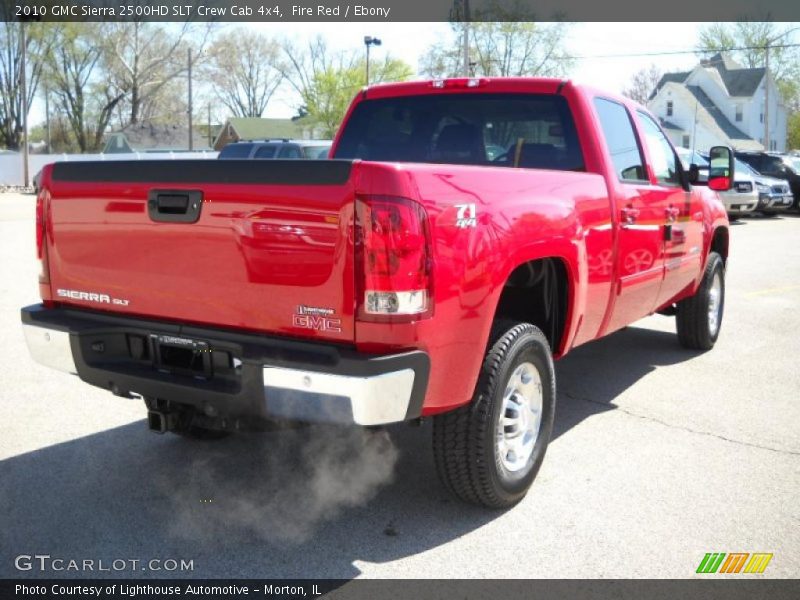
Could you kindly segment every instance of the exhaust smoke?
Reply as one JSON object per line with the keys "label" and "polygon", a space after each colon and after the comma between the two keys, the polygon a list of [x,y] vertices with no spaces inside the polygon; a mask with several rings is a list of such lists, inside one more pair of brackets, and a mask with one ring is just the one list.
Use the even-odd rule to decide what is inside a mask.
{"label": "exhaust smoke", "polygon": [[159,483],[172,504],[173,521],[172,534],[178,537],[210,541],[234,532],[255,535],[266,541],[284,543],[301,543],[309,538],[321,524],[334,518],[346,509],[365,505],[385,486],[392,482],[399,453],[387,432],[351,427],[311,426],[307,428],[251,435],[241,434],[222,441],[209,443],[173,440],[184,445],[189,460],[185,470],[169,481],[162,479]]}

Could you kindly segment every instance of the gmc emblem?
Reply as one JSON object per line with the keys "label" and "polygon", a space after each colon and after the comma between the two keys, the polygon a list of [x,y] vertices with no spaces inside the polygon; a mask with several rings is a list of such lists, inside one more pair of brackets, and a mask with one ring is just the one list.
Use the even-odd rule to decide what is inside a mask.
{"label": "gmc emblem", "polygon": [[303,314],[293,314],[293,326],[301,328],[310,329],[321,331],[334,332],[341,332],[341,319],[338,319],[315,315]]}

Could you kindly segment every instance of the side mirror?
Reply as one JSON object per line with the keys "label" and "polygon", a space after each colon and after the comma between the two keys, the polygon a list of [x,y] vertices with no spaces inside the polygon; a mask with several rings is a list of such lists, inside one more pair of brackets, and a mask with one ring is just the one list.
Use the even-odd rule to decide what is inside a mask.
{"label": "side mirror", "polygon": [[709,170],[708,185],[710,189],[717,191],[725,191],[730,190],[734,182],[734,155],[730,148],[725,146],[715,146],[710,149],[709,156]]}

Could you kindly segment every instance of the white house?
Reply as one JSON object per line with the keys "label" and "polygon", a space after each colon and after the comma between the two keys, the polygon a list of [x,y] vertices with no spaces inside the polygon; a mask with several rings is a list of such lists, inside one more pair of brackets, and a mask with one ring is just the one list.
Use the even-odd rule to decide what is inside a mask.
{"label": "white house", "polygon": [[722,144],[731,146],[738,150],[765,150],[765,86],[769,85],[769,150],[786,151],[787,109],[771,75],[767,78],[765,68],[744,68],[724,54],[717,54],[708,60],[704,60],[691,71],[664,74],[648,100],[648,107],[661,121],[666,132],[675,145],[704,151],[714,145]]}

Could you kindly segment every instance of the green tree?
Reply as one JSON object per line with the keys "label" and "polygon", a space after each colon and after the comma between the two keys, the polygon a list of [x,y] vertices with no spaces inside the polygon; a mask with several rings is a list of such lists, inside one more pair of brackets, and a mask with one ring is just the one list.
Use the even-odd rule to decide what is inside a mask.
{"label": "green tree", "polygon": [[[303,108],[307,113],[306,118],[313,124],[318,126],[322,135],[329,138],[334,136],[354,96],[365,84],[366,63],[362,60],[348,67],[342,68],[329,68],[314,75],[309,85],[301,95],[303,102]],[[371,84],[394,81],[402,81],[410,79],[413,75],[411,67],[403,61],[387,57],[382,62],[370,61],[370,76]]]}
{"label": "green tree", "polygon": [[[318,127],[322,136],[333,137],[353,97],[366,83],[366,64],[359,51],[332,51],[323,36],[317,36],[303,45],[299,45],[290,40],[284,40],[281,44],[285,59],[281,64],[284,76],[289,85],[299,95],[298,115]],[[370,84],[406,80],[413,76],[413,71],[409,65],[388,55],[381,61],[373,56],[370,61]]]}
{"label": "green tree", "polygon": [[795,112],[788,118],[787,149],[800,149],[800,112]]}

